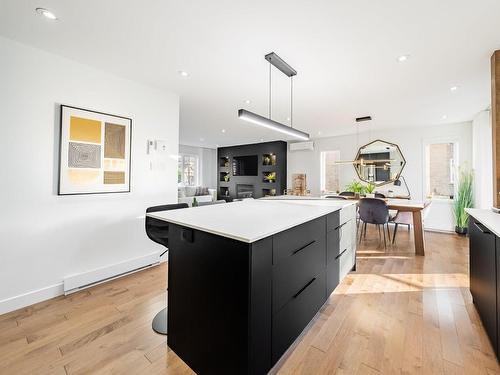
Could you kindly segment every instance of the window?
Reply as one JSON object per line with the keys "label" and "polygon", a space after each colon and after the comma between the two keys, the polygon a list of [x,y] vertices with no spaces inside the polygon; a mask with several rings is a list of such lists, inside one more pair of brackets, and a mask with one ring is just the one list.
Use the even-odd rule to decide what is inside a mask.
{"label": "window", "polygon": [[339,175],[339,165],[334,163],[340,159],[340,151],[334,150],[336,151],[327,151],[321,152],[321,191],[326,193],[331,192],[336,192],[340,190]]}
{"label": "window", "polygon": [[427,196],[431,197],[453,199],[455,188],[455,161],[457,157],[457,144],[453,142],[441,142],[439,143],[431,143],[426,145],[426,174]]}
{"label": "window", "polygon": [[178,159],[178,183],[187,186],[196,186],[198,182],[198,156],[195,155],[181,154]]}

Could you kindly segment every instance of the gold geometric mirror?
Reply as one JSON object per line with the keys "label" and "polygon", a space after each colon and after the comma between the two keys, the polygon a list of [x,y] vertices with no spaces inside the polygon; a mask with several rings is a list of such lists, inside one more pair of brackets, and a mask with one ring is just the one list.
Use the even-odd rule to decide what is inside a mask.
{"label": "gold geometric mirror", "polygon": [[393,182],[398,179],[406,163],[406,161],[398,145],[381,140],[376,140],[359,148],[358,152],[354,161],[354,167],[360,180],[379,186]]}

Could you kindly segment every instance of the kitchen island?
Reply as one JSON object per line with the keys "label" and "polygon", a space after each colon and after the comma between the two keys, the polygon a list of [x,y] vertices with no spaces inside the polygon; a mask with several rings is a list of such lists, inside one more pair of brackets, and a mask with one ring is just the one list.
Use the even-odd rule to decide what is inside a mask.
{"label": "kitchen island", "polygon": [[304,202],[300,204],[283,201],[252,200],[240,202],[153,213],[147,215],[169,222],[168,315],[168,346],[198,374],[266,374],[276,363],[314,317],[338,284],[355,265],[356,235],[356,204],[348,201]]}

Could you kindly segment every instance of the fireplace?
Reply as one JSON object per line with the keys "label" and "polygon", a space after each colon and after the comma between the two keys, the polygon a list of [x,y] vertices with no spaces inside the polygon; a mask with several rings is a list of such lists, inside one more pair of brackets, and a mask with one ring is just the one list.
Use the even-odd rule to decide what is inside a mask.
{"label": "fireplace", "polygon": [[254,194],[254,186],[250,184],[237,184],[236,187],[236,194],[237,198],[252,198]]}

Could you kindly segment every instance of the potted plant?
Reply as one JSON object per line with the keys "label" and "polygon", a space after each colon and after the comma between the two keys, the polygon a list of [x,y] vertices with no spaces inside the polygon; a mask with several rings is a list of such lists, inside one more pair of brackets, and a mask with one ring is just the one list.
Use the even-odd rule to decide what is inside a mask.
{"label": "potted plant", "polygon": [[370,183],[365,186],[366,197],[369,198],[375,198],[375,194],[374,194],[376,186],[372,183]]}
{"label": "potted plant", "polygon": [[346,186],[346,191],[355,193],[355,197],[358,198],[365,193],[365,188],[361,182],[354,180],[351,183]]}
{"label": "potted plant", "polygon": [[455,229],[456,233],[463,235],[467,233],[468,220],[469,216],[465,211],[466,208],[473,208],[473,172],[470,170],[464,170],[460,172],[459,182],[458,184],[457,193],[454,198],[453,208],[455,220]]}

